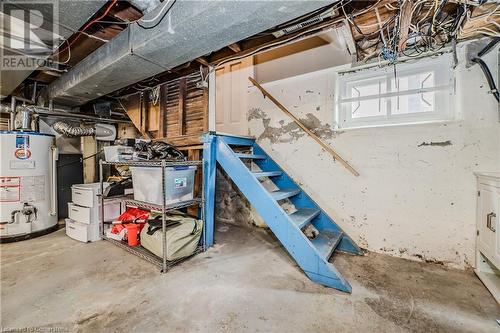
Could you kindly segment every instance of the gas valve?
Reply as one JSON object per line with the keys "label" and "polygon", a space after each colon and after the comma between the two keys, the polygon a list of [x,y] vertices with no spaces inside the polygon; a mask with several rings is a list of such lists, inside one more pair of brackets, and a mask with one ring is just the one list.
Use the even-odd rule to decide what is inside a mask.
{"label": "gas valve", "polygon": [[11,222],[9,223],[14,223],[16,214],[21,213],[25,218],[25,222],[28,223],[35,221],[37,218],[37,208],[34,206],[27,203],[24,203],[22,209],[18,210],[15,210],[11,212]]}

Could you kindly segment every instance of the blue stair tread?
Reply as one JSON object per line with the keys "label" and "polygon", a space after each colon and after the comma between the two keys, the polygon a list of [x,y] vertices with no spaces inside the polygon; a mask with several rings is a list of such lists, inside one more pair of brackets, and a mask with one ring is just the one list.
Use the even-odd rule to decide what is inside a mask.
{"label": "blue stair tread", "polygon": [[293,223],[300,229],[301,229],[314,219],[314,218],[320,214],[320,209],[314,208],[301,208],[289,216]]}
{"label": "blue stair tread", "polygon": [[302,191],[299,189],[281,189],[283,190],[279,190],[271,192],[270,193],[274,200],[278,201],[281,200],[291,197],[300,193]]}
{"label": "blue stair tread", "polygon": [[338,245],[343,236],[343,232],[323,231],[317,236],[311,240],[311,242],[321,254],[325,260],[329,259]]}
{"label": "blue stair tread", "polygon": [[260,172],[253,172],[253,174],[256,178],[269,177],[278,176],[282,175],[282,172],[280,171],[270,171],[264,172],[258,171]]}
{"label": "blue stair tread", "polygon": [[239,153],[234,154],[239,158],[246,159],[265,159],[268,157],[265,155],[251,154]]}

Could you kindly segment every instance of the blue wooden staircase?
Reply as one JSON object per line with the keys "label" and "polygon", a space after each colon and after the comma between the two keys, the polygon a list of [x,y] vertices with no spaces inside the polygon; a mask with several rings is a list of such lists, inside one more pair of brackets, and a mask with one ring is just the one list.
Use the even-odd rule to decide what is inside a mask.
{"label": "blue wooden staircase", "polygon": [[[204,151],[205,193],[206,207],[214,207],[215,179],[215,168],[217,163],[221,166],[257,211],[288,252],[312,281],[320,284],[347,292],[351,292],[351,287],[329,260],[333,253],[337,251],[360,254],[360,249],[342,230],[266,153],[252,138],[223,135],[209,133],[204,136]],[[205,245],[210,246],[213,242],[213,210],[206,213],[207,224],[212,226],[205,236]],[[311,223],[319,233],[315,238],[311,239],[306,236],[302,230]],[[296,211],[290,214],[285,211],[280,204],[283,199],[288,199],[295,207]],[[262,179],[270,179],[276,186],[278,190],[270,192],[262,184]],[[245,153],[238,152],[242,148],[246,149]],[[261,170],[255,171],[255,166]]]}

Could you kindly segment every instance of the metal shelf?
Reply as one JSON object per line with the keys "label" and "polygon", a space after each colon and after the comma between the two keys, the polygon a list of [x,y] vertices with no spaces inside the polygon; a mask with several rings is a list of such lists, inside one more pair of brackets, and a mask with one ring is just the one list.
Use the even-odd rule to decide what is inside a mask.
{"label": "metal shelf", "polygon": [[[125,243],[114,239],[109,238],[104,236],[103,239],[110,242],[115,245],[143,259],[153,264],[159,268],[163,270],[163,265],[162,258],[155,255],[141,246],[132,247]],[[194,253],[188,256],[174,260],[166,262],[166,267],[169,268],[181,262],[186,260],[199,253],[202,252],[202,248],[203,247],[199,246]]]}
{"label": "metal shelf", "polygon": [[[162,212],[164,206],[155,204],[139,201],[131,199],[124,199],[123,201],[126,205],[153,211]],[[193,205],[202,203],[202,199],[200,198],[190,200],[181,202],[168,205],[165,205],[165,211],[166,211],[188,207]]]}
{"label": "metal shelf", "polygon": [[178,166],[187,166],[202,165],[204,161],[172,161],[162,160],[140,161],[128,161],[110,162],[101,160],[102,165],[114,165],[127,166],[150,167],[160,167],[165,166],[163,167]]}
{"label": "metal shelf", "polygon": [[[166,260],[167,254],[166,223],[166,213],[171,210],[184,208],[194,205],[200,205],[201,209],[201,219],[205,221],[205,210],[203,197],[205,193],[203,187],[204,181],[202,181],[201,198],[197,198],[169,205],[161,204],[159,205],[151,203],[134,200],[132,196],[124,196],[110,197],[109,199],[115,198],[121,200],[126,206],[130,206],[158,212],[162,214],[163,250],[163,256],[159,257],[153,254],[141,246],[130,247],[127,243],[108,238],[102,234],[103,239],[108,241],[125,250],[151,263],[160,268],[162,273],[168,271],[168,268],[198,253],[203,251],[206,228],[206,224],[203,223],[202,245],[198,246],[196,251],[190,256],[176,260],[170,261]],[[162,168],[174,166],[192,166],[197,165],[201,166],[201,173],[204,177],[204,165],[202,160],[194,161],[168,161],[164,160],[148,161],[132,161],[108,162],[101,160],[99,162],[99,178],[101,186],[101,194],[104,190],[103,183],[103,165],[116,165],[146,167],[157,167]],[[104,201],[109,198],[101,197],[101,219],[102,230],[104,230]],[[162,172],[161,183],[163,189],[165,186],[165,172]],[[165,193],[163,190],[162,197],[162,201],[165,202]]]}

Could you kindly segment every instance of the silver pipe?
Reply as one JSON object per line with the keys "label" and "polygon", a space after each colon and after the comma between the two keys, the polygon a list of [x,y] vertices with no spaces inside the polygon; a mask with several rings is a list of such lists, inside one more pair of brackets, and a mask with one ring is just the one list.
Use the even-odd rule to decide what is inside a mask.
{"label": "silver pipe", "polygon": [[19,111],[21,123],[21,130],[31,130],[32,128],[32,118],[34,111],[32,107],[23,107],[22,106],[21,111]]}
{"label": "silver pipe", "polygon": [[122,123],[133,124],[130,120],[123,119],[109,118],[102,118],[95,116],[78,113],[71,112],[55,109],[49,110],[49,108],[43,107],[37,107],[35,112],[41,116],[49,117],[48,116],[67,118],[90,120],[105,123]]}
{"label": "silver pipe", "polygon": [[16,98],[13,96],[11,96],[11,106],[10,113],[9,130],[11,131],[15,129],[15,116],[16,102]]}
{"label": "silver pipe", "polygon": [[25,103],[31,104],[35,104],[35,101],[34,101],[30,99],[25,98],[17,96],[18,97],[15,97],[16,100],[21,101]]}
{"label": "silver pipe", "polygon": [[[36,106],[35,108],[36,114],[40,116],[47,117],[51,116],[54,117],[78,119],[88,120],[105,123],[122,123],[133,124],[130,120],[125,119],[107,118],[100,118],[96,116],[89,115],[77,113],[66,111],[62,109],[58,109]],[[7,113],[11,114],[12,106],[7,106],[6,104],[2,104],[0,108],[0,113]]]}
{"label": "silver pipe", "polygon": [[31,100],[34,102],[32,103],[36,103],[36,97],[37,85],[37,81],[35,81],[34,84],[33,88],[33,92]]}

